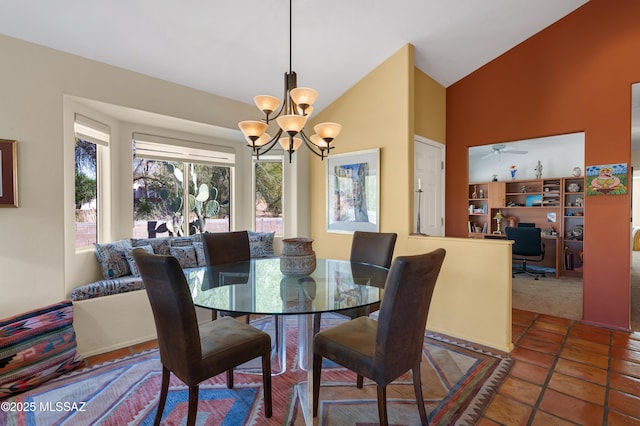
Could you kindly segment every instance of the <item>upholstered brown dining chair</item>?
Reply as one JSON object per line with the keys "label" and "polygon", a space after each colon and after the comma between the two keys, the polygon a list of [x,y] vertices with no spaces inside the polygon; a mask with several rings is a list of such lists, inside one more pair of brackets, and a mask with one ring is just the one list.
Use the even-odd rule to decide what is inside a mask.
{"label": "upholstered brown dining chair", "polygon": [[420,366],[426,323],[432,296],[441,267],[445,257],[445,250],[441,248],[425,254],[397,257],[392,264],[385,286],[385,294],[381,304],[378,321],[364,315],[315,334],[313,346],[313,416],[317,416],[318,410],[322,359],[326,358],[374,381],[377,386],[377,395],[380,425],[387,425],[386,386],[410,369],[412,371],[414,388],[419,412],[422,424],[428,424],[422,391]]}
{"label": "upholstered brown dining chair", "polygon": [[223,372],[227,371],[227,388],[233,388],[233,367],[260,356],[262,360],[265,417],[272,417],[271,367],[270,362],[271,340],[269,335],[251,326],[230,318],[224,318],[198,325],[195,309],[184,273],[177,259],[171,256],[151,254],[139,249],[135,249],[133,255],[140,272],[151,306],[154,318],[162,367],[162,382],[158,409],[155,419],[155,426],[160,424],[167,396],[171,372],[189,387],[189,396],[187,424],[194,426],[197,412],[199,383]]}
{"label": "upholstered brown dining chair", "polygon": [[[352,238],[350,261],[357,262],[366,263],[386,268],[390,267],[397,238],[397,233],[383,233],[375,232],[355,231]],[[365,316],[379,309],[380,303],[365,307],[339,311],[339,314],[347,316],[352,319],[361,316]],[[317,313],[314,317],[314,334],[320,330],[321,314]],[[354,280],[358,278],[356,273]],[[358,386],[361,387],[361,382]]]}
{"label": "upholstered brown dining chair", "polygon": [[[250,260],[250,245],[247,231],[235,231],[233,232],[228,232],[206,233],[202,234],[203,244],[207,266],[213,266],[248,261]],[[221,312],[221,315],[227,316],[238,317],[243,316],[243,314],[232,313],[228,312]],[[217,311],[212,310],[212,320],[217,319]],[[249,323],[249,314],[246,317],[246,323]]]}

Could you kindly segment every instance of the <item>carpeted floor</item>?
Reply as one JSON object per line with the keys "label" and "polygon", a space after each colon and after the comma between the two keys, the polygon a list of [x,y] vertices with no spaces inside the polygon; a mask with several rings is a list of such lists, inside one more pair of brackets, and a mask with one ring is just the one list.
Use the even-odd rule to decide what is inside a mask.
{"label": "carpeted floor", "polygon": [[[153,423],[160,386],[161,368],[157,349],[65,375],[34,390],[5,401],[20,410],[0,410],[0,425],[46,425],[61,424],[77,426],[90,425],[145,425]],[[440,336],[425,336],[422,379],[425,402],[431,425],[475,424],[511,367],[511,359],[460,343],[449,342]],[[285,373],[273,377],[273,418],[264,419],[261,375],[236,370],[234,390],[227,390],[224,373],[201,384],[197,425],[280,425],[287,424],[300,425],[304,423],[295,394],[296,385],[306,379],[306,372],[295,366],[297,330],[295,320],[287,322],[288,369]],[[359,391],[355,386],[355,374],[329,363],[323,367],[320,414],[317,424],[332,425],[377,424],[376,386],[365,381],[365,388]],[[387,388],[390,422],[395,425],[420,424],[410,374],[406,374]],[[182,424],[186,419],[187,395],[185,386],[173,376],[163,424]],[[253,324],[270,332],[272,321],[260,320]],[[343,320],[328,315],[323,317],[324,327]]]}
{"label": "carpeted floor", "polygon": [[[516,275],[513,280],[512,306],[518,309],[561,317],[576,320],[582,320],[582,303],[583,299],[582,286],[582,279],[580,278],[562,276],[556,279],[554,275],[548,274],[548,276],[538,280],[522,275]],[[631,296],[631,331],[640,331],[640,251],[632,251],[632,259],[630,276]]]}

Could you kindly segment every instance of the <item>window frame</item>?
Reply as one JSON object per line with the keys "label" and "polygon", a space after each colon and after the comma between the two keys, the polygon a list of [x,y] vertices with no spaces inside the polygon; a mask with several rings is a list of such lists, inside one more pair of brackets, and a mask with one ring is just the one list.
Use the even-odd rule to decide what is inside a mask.
{"label": "window frame", "polygon": [[[107,242],[109,238],[108,223],[110,223],[111,215],[108,206],[111,204],[107,170],[109,169],[110,159],[110,146],[112,134],[110,126],[78,112],[74,112],[73,126],[74,146],[74,156],[73,165],[75,175],[75,140],[79,139],[89,143],[96,145],[96,243],[103,243]],[[76,232],[75,225],[75,209],[74,212],[74,248],[76,252],[80,252],[89,250],[93,250],[93,244],[80,246],[76,246],[75,241]],[[75,206],[75,184],[73,185],[74,204]]]}
{"label": "window frame", "polygon": [[[231,148],[215,145],[208,145],[183,139],[133,132],[132,141],[133,160],[139,158],[156,161],[168,161],[183,164],[183,209],[182,213],[183,217],[182,230],[183,235],[189,235],[188,228],[190,212],[188,198],[189,192],[190,166],[196,164],[209,166],[229,168],[229,184],[230,200],[228,226],[229,230],[233,229],[235,212],[233,199],[234,195],[234,183],[236,162],[235,153]],[[135,217],[131,218],[135,223]]]}
{"label": "window frame", "polygon": [[252,229],[256,232],[256,219],[257,221],[255,204],[256,200],[256,164],[262,162],[282,163],[282,209],[282,233],[280,234],[276,232],[274,236],[283,237],[285,233],[285,227],[286,218],[285,209],[286,205],[285,178],[285,157],[283,153],[273,154],[261,155],[259,159],[252,155],[251,169],[252,207]]}

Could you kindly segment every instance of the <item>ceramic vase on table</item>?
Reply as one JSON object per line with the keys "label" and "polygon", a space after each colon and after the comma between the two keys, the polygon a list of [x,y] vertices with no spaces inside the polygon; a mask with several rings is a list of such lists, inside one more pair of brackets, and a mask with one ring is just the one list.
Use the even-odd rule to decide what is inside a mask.
{"label": "ceramic vase on table", "polygon": [[316,268],[316,255],[312,248],[312,244],[313,240],[308,238],[292,238],[283,240],[283,249],[280,258],[280,268],[282,273],[287,276],[305,276],[311,274]]}

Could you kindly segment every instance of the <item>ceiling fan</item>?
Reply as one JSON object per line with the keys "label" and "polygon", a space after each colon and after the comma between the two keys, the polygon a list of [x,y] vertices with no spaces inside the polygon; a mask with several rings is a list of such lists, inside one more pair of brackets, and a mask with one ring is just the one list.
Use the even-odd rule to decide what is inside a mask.
{"label": "ceiling fan", "polygon": [[529,151],[519,150],[507,147],[503,144],[492,145],[492,151],[480,158],[483,159],[488,158],[494,156],[499,156],[499,159],[502,154],[527,154]]}

